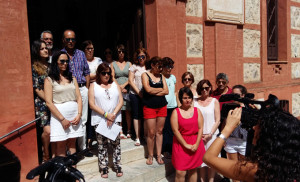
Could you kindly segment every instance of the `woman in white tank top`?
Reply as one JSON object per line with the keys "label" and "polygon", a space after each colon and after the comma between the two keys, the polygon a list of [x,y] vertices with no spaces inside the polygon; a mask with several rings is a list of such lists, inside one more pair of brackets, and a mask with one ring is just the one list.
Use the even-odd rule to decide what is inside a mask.
{"label": "woman in white tank top", "polygon": [[[210,95],[212,91],[212,86],[209,80],[204,79],[200,81],[197,85],[197,89],[196,90],[198,94],[198,99],[195,100],[194,105],[195,107],[199,108],[202,113],[204,121],[202,138],[204,142],[205,148],[205,150],[207,150],[215,139],[216,139],[216,135],[219,133],[218,128],[218,127],[220,123],[220,108],[218,100],[214,98],[210,97]],[[204,163],[202,163],[200,170],[201,181],[205,181],[206,177],[206,171],[204,167],[208,166]],[[208,168],[207,176],[210,182],[214,180],[215,172],[212,168]]]}
{"label": "woman in white tank top", "polygon": [[[96,73],[96,81],[90,85],[89,92],[89,100],[90,108],[92,109],[91,124],[96,129],[99,124],[105,122],[107,126],[111,126],[115,124],[120,125],[121,119],[121,115],[120,111],[123,104],[123,99],[120,88],[112,79],[112,70],[107,64],[103,63],[98,66]],[[108,178],[108,148],[109,144],[112,148],[114,168],[117,174],[117,177],[121,177],[123,174],[121,166],[121,156],[120,137],[120,133],[114,141],[96,132],[96,134],[98,145],[98,162],[101,173],[101,178]],[[103,128],[108,130],[107,127]]]}

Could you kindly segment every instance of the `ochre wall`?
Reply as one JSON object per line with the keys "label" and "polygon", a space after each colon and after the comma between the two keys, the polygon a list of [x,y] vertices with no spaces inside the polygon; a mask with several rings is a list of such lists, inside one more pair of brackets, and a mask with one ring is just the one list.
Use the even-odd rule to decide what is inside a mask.
{"label": "ochre wall", "polygon": [[[0,83],[1,87],[0,92],[1,97],[0,104],[0,137],[11,131],[35,119],[34,112],[34,108],[32,82],[31,70],[30,51],[27,14],[26,0],[15,0],[13,1],[0,1],[0,73]],[[38,166],[38,159],[35,124],[31,124],[31,125],[8,137],[1,140],[1,143],[14,152],[21,162],[21,182],[26,181],[25,178],[26,174],[34,167]]]}

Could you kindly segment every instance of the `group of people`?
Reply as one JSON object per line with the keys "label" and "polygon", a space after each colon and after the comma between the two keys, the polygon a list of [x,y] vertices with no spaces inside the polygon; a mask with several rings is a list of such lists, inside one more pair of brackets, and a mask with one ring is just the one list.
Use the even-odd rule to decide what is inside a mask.
{"label": "group of people", "polygon": [[[187,72],[183,73],[181,80],[183,87],[175,91],[176,77],[171,73],[174,66],[174,61],[168,57],[161,58],[156,56],[151,59],[146,49],[140,48],[135,51],[132,62],[126,60],[126,48],[121,44],[116,47],[117,59],[113,60],[111,48],[105,50],[105,61],[94,55],[94,47],[91,40],[83,41],[81,50],[75,48],[76,40],[75,31],[66,29],[63,34],[63,49],[56,51],[51,51],[53,47],[53,38],[50,31],[44,31],[41,35],[41,39],[33,42],[32,47],[32,69],[36,116],[41,118],[40,125],[43,130],[41,135],[43,146],[43,160],[48,160],[50,156],[49,147],[50,141],[53,156],[65,156],[76,152],[76,142],[80,151],[88,147],[94,135],[98,144],[98,158],[101,177],[108,178],[108,146],[112,146],[114,171],[119,178],[123,175],[121,163],[121,151],[120,140],[132,137],[131,125],[133,120],[135,138],[134,145],[140,146],[142,138],[146,138],[148,153],[146,164],[151,166],[155,157],[158,164],[164,165],[164,158],[171,158],[176,172],[175,181],[184,181],[187,173],[189,181],[197,181],[197,169],[200,168],[200,175],[201,181],[214,181],[215,170],[233,179],[241,180],[274,178],[274,172],[268,176],[268,171],[265,163],[268,159],[259,160],[260,155],[265,155],[261,149],[267,140],[261,138],[271,132],[266,129],[261,129],[268,123],[264,117],[258,125],[259,130],[255,130],[254,137],[256,141],[253,150],[256,156],[246,159],[247,131],[240,127],[241,108],[229,112],[227,119],[221,122],[221,113],[223,102],[218,101],[221,95],[234,93],[244,97],[247,91],[243,85],[236,85],[232,89],[228,87],[229,79],[225,73],[219,73],[216,77],[217,87],[214,91],[210,81],[206,79],[200,80],[195,90],[192,86],[194,79],[193,73]],[[299,120],[281,111],[272,114],[272,119],[279,117],[292,118],[293,126],[299,128]],[[220,159],[220,152],[224,144],[228,159]],[[289,172],[291,179],[299,180],[299,173]],[[289,130],[286,134],[291,138],[300,136]],[[106,134],[112,130],[119,132],[114,137]],[[122,131],[123,119],[127,125],[127,131]],[[235,169],[233,174],[225,164]],[[299,147],[299,141],[293,141],[295,145]],[[269,154],[273,154],[274,150],[269,149]],[[251,172],[245,176],[247,168]],[[277,124],[282,126],[281,119]],[[285,126],[287,131],[291,127]],[[144,136],[140,135],[143,130]]]}

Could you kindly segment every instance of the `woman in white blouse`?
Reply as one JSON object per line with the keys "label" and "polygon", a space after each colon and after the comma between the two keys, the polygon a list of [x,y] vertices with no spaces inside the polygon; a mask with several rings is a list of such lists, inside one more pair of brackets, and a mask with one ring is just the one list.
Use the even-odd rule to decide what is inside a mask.
{"label": "woman in white blouse", "polygon": [[[112,76],[112,71],[110,67],[105,63],[103,63],[98,66],[96,73],[96,81],[90,85],[89,92],[89,103],[92,110],[91,125],[96,128],[105,121],[107,127],[101,129],[107,130],[115,124],[120,125],[121,119],[121,115],[120,111],[123,104],[123,99],[120,87],[113,81]],[[120,132],[114,141],[96,132],[96,134],[98,145],[98,155],[99,167],[101,171],[101,178],[108,178],[108,145],[112,146],[113,152],[113,157],[114,169],[116,172],[117,177],[121,177],[123,174],[121,166],[121,157],[120,136]]]}

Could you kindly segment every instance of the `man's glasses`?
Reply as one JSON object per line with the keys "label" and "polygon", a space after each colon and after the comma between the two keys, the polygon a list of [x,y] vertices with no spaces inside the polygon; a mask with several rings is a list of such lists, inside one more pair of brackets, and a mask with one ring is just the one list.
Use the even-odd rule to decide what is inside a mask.
{"label": "man's glasses", "polygon": [[224,85],[228,83],[225,81],[217,81],[218,86],[219,84],[223,84]]}
{"label": "man's glasses", "polygon": [[64,39],[68,42],[72,42],[70,41],[74,42],[77,40],[74,38],[66,38]]}
{"label": "man's glasses", "polygon": [[109,92],[109,90],[107,89],[105,89],[105,93],[106,93],[108,99],[110,100],[111,98]]}
{"label": "man's glasses", "polygon": [[119,50],[118,49],[118,54],[125,53],[125,50],[123,49]]}
{"label": "man's glasses", "polygon": [[144,60],[146,58],[145,55],[142,55],[137,57],[138,60],[143,59]]}
{"label": "man's glasses", "polygon": [[69,60],[60,60],[61,65],[62,64],[66,64],[64,63],[68,64],[69,62]]}
{"label": "man's glasses", "polygon": [[111,72],[101,72],[102,77],[103,76],[107,75],[110,76],[111,74]]}
{"label": "man's glasses", "polygon": [[43,38],[43,40],[49,40],[53,41],[53,38]]}
{"label": "man's glasses", "polygon": [[169,69],[173,69],[175,67],[172,65],[166,65],[165,68]]}
{"label": "man's glasses", "polygon": [[192,81],[192,79],[190,78],[185,78],[184,81]]}
{"label": "man's glasses", "polygon": [[95,49],[93,48],[87,48],[84,50],[92,51]]}
{"label": "man's glasses", "polygon": [[105,51],[104,54],[107,55],[111,55],[113,53],[110,51]]}
{"label": "man's glasses", "polygon": [[210,87],[202,87],[201,90],[203,91],[204,90],[209,91]]}

